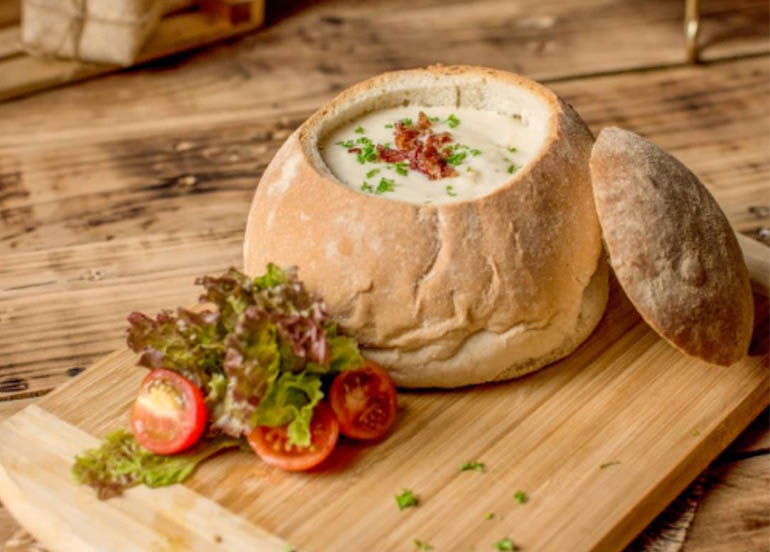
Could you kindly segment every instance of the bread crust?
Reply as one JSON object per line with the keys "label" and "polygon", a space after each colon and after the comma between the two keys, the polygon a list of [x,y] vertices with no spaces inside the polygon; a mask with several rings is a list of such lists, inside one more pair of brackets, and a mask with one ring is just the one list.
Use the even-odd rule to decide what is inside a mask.
{"label": "bread crust", "polygon": [[[324,297],[334,318],[364,345],[364,353],[384,363],[401,387],[451,387],[516,376],[570,353],[593,329],[607,305],[607,276],[602,264],[600,230],[593,201],[588,162],[594,138],[577,114],[549,90],[523,77],[486,68],[434,66],[430,68],[386,73],[348,89],[313,115],[286,141],[264,173],[251,205],[244,243],[245,271],[259,274],[267,262],[298,265],[300,277],[312,291]],[[492,105],[514,98],[534,117],[541,105],[548,118],[549,134],[539,155],[501,187],[486,196],[447,204],[419,205],[362,194],[341,184],[326,168],[317,151],[318,141],[331,122],[406,100],[416,102],[454,102],[458,105]]]}
{"label": "bread crust", "polygon": [[681,351],[714,364],[729,365],[741,359],[747,353],[753,326],[753,302],[747,268],[731,226],[718,204],[698,178],[674,157],[636,134],[614,127],[608,127],[601,131],[594,146],[591,161],[596,204],[611,264],[628,297],[648,324]]}

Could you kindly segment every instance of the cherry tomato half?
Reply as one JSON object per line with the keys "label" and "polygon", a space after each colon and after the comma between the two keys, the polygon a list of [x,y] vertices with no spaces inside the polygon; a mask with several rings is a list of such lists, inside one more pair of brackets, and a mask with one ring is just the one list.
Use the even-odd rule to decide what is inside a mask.
{"label": "cherry tomato half", "polygon": [[143,381],[137,398],[132,409],[130,427],[137,441],[144,447],[154,453],[167,455],[176,453],[187,449],[198,441],[206,425],[207,414],[203,396],[199,388],[186,378],[175,372],[163,369],[155,369],[149,373]]}
{"label": "cherry tomato half", "polygon": [[333,381],[330,391],[329,401],[340,425],[340,431],[348,437],[365,440],[376,439],[384,435],[394,423],[397,411],[397,399],[395,386],[389,374],[381,367],[373,362],[367,360],[363,368],[340,372]]}
{"label": "cherry tomato half", "polygon": [[337,442],[339,434],[339,424],[326,402],[321,402],[314,407],[313,417],[310,424],[311,444],[307,447],[298,447],[289,443],[286,426],[275,427],[257,426],[248,437],[249,444],[261,459],[267,463],[288,471],[302,471],[307,470],[319,464],[331,454]]}

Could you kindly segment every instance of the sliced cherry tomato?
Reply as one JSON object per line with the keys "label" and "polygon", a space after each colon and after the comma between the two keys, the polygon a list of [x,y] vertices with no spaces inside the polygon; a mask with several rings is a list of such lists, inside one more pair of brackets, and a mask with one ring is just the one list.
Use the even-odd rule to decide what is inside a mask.
{"label": "sliced cherry tomato", "polygon": [[329,402],[340,424],[340,431],[348,437],[365,440],[376,439],[386,434],[395,421],[397,410],[397,399],[395,386],[389,374],[381,367],[375,363],[367,360],[363,368],[356,370],[343,371],[338,374],[331,385]]}
{"label": "sliced cherry tomato", "polygon": [[203,396],[199,388],[189,380],[175,372],[163,369],[155,369],[146,376],[142,383],[131,413],[131,429],[138,442],[144,447],[157,454],[173,454],[187,449],[198,441],[205,427],[207,414]]}
{"label": "sliced cherry tomato", "polygon": [[315,407],[310,425],[311,443],[308,447],[299,447],[289,443],[287,430],[286,426],[275,427],[257,426],[248,437],[248,441],[253,450],[267,463],[288,471],[302,471],[307,470],[319,464],[331,454],[337,442],[339,434],[339,425],[330,408],[325,402],[320,402]]}

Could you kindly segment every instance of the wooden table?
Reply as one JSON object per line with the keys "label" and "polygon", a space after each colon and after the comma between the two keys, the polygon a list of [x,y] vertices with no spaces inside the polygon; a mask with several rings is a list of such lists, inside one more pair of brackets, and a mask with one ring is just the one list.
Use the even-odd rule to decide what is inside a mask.
{"label": "wooden table", "polygon": [[[613,124],[644,134],[678,156],[704,179],[738,230],[770,244],[770,151],[768,147],[768,3],[764,0],[713,0],[701,2],[701,66],[686,66],[682,34],[682,3],[669,1],[583,0],[450,0],[363,2],[352,1],[269,3],[269,28],[228,44],[0,105],[0,420],[11,415],[122,344],[126,313],[189,303],[195,295],[194,276],[240,264],[242,231],[256,181],[278,146],[309,113],[346,86],[382,71],[437,62],[481,64],[519,72],[547,83],[575,107],[594,131]],[[713,551],[770,550],[770,431],[767,411],[630,547],[634,549]],[[18,529],[13,520],[0,509],[0,544]]]}

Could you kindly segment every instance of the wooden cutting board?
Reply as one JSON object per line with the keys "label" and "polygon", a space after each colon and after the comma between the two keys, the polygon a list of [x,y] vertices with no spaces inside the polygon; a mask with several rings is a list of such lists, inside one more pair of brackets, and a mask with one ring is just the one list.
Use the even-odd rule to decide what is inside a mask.
{"label": "wooden cutting board", "polygon": [[[750,357],[730,368],[709,365],[684,356],[658,337],[638,316],[614,281],[608,310],[594,334],[570,357],[544,370],[515,381],[451,391],[402,392],[399,417],[394,433],[377,445],[342,444],[324,470],[301,475],[266,467],[256,456],[243,452],[227,452],[202,465],[187,484],[159,489],[134,488],[121,497],[99,502],[91,489],[71,484],[70,468],[73,455],[96,444],[107,431],[127,423],[127,414],[145,370],[134,365],[135,356],[126,350],[113,353],[76,378],[0,425],[0,500],[51,550],[169,551],[196,550],[264,550],[353,551],[416,550],[415,539],[432,544],[436,551],[495,550],[495,543],[506,536],[526,551],[608,551],[621,549],[720,452],[768,403],[768,303],[756,295],[757,327]],[[399,511],[393,496],[408,487],[419,497],[419,507]],[[471,459],[486,463],[487,472],[459,471],[460,464]],[[529,502],[520,505],[514,496],[519,489],[529,494]]]}

